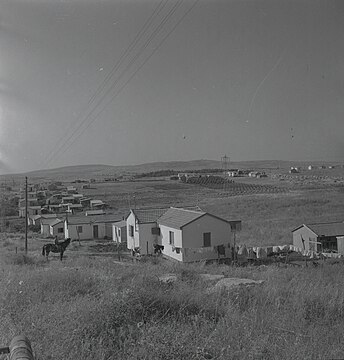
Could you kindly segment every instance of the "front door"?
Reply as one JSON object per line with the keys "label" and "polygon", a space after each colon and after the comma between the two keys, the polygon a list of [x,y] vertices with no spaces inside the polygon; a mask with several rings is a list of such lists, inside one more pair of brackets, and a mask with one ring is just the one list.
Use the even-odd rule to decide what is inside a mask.
{"label": "front door", "polygon": [[94,225],[93,228],[93,238],[98,238],[98,225]]}

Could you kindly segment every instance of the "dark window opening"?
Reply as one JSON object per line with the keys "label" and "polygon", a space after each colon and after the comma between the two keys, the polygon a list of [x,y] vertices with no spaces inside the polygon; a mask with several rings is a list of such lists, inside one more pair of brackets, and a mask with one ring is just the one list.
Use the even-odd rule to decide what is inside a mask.
{"label": "dark window opening", "polygon": [[174,246],[174,232],[170,231],[169,232],[169,244]]}
{"label": "dark window opening", "polygon": [[209,232],[205,233],[203,233],[203,247],[210,247],[211,245],[211,233]]}

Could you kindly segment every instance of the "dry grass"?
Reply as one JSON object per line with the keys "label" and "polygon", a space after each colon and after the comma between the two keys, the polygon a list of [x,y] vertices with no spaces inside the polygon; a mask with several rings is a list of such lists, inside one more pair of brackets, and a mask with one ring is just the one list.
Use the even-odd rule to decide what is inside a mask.
{"label": "dry grass", "polygon": [[[13,335],[23,332],[30,337],[38,359],[170,359],[311,359],[340,358],[344,356],[344,348],[341,339],[344,335],[344,269],[342,264],[303,268],[262,267],[234,268],[223,265],[184,265],[165,261],[117,264],[112,258],[90,259],[86,257],[70,258],[63,261],[41,261],[39,257],[29,256],[30,261],[18,261],[14,258],[1,263],[0,270],[2,274],[0,284],[4,290],[0,299],[1,316],[3,320],[0,326],[1,341],[5,346]],[[213,285],[201,280],[200,273],[222,273],[230,277],[243,277],[265,280],[263,285],[249,288],[241,287],[227,291],[210,292],[206,289]],[[167,273],[177,273],[177,281],[172,284],[161,284],[157,276]]]}

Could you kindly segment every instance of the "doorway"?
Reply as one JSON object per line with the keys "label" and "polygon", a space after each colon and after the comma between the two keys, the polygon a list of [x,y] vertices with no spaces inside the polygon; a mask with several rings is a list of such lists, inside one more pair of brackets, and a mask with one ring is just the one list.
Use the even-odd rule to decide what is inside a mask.
{"label": "doorway", "polygon": [[98,238],[99,235],[98,230],[98,225],[94,225],[93,228],[93,238]]}

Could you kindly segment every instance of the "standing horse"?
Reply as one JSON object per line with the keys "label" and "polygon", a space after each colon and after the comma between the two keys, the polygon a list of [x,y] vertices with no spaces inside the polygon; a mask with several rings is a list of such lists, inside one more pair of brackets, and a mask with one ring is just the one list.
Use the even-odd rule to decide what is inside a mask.
{"label": "standing horse", "polygon": [[71,238],[67,238],[66,240],[60,243],[56,244],[50,244],[52,243],[46,244],[44,245],[42,251],[42,255],[47,257],[47,260],[50,252],[56,253],[60,253],[60,260],[62,261],[64,251],[65,251],[67,247],[70,243],[71,242]]}

